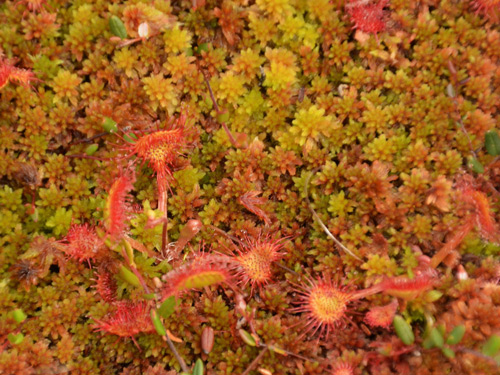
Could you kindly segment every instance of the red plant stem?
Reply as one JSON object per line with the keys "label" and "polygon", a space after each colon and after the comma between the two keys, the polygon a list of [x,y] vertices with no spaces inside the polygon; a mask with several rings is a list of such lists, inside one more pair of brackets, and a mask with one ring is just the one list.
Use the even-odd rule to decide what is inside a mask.
{"label": "red plant stem", "polygon": [[264,355],[267,352],[268,348],[266,345],[259,354],[250,364],[247,368],[241,375],[247,375],[252,371],[254,367],[256,367],[258,363]]}
{"label": "red plant stem", "polygon": [[167,208],[168,202],[168,193],[167,182],[158,181],[159,198],[158,201],[158,209],[164,213],[164,219],[162,231],[162,238],[161,253],[164,254],[168,243],[168,206]]}
{"label": "red plant stem", "polygon": [[186,373],[190,373],[189,369],[186,364],[184,360],[177,351],[173,343],[168,335],[168,334],[164,336],[162,337],[166,338],[166,340],[169,347],[174,355],[176,359],[180,365],[183,372]]}
{"label": "red plant stem", "polygon": [[369,296],[380,292],[384,290],[380,283],[378,284],[366,289],[360,290],[350,294],[350,300],[356,300],[368,297]]}

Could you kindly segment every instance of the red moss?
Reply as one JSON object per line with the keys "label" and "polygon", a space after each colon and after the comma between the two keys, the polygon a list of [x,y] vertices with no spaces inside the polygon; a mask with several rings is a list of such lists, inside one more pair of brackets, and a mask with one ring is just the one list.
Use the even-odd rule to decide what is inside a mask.
{"label": "red moss", "polygon": [[20,4],[24,4],[30,12],[40,12],[43,10],[44,4],[47,4],[47,0],[18,0],[15,4],[16,4],[16,6]]}
{"label": "red moss", "polygon": [[256,191],[250,191],[240,196],[238,200],[240,204],[241,204],[248,210],[256,215],[264,221],[266,225],[270,225],[271,222],[269,217],[264,210],[257,206],[266,204],[266,199],[262,197],[258,198],[256,197],[262,192]]}
{"label": "red moss", "polygon": [[130,173],[123,175],[116,180],[111,187],[106,203],[105,216],[105,226],[109,235],[113,237],[121,237],[126,229],[129,207],[128,197],[129,193],[133,188],[133,184],[135,181],[135,175]]}
{"label": "red moss", "polygon": [[0,59],[0,90],[10,82],[18,84],[26,87],[30,87],[30,82],[34,81],[37,79],[32,72],[28,70],[24,69],[17,68],[12,65],[8,62]]}
{"label": "red moss", "polygon": [[500,6],[500,0],[471,0],[470,2],[473,9],[475,9],[476,13],[480,13],[486,17],[496,22],[499,20]]}
{"label": "red moss", "polygon": [[358,0],[352,1],[346,7],[351,20],[354,24],[354,28],[367,33],[376,33],[385,30],[386,25],[384,19],[384,13],[383,9],[389,1],[387,0],[373,1]]}

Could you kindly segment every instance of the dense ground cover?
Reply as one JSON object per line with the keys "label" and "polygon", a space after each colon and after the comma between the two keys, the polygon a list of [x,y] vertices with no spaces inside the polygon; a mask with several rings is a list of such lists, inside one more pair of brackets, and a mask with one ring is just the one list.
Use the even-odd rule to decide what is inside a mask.
{"label": "dense ground cover", "polygon": [[0,374],[173,374],[185,372],[217,374],[497,374],[500,348],[499,176],[500,66],[499,1],[307,0],[142,1],[138,0],[7,0],[0,8]]}

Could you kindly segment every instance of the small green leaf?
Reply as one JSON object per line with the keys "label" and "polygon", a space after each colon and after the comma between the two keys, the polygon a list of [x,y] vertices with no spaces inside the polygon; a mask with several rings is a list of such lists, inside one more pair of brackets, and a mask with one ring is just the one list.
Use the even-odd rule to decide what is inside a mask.
{"label": "small green leaf", "polygon": [[203,362],[202,360],[198,358],[193,369],[193,375],[203,375],[204,373],[204,367]]}
{"label": "small green leaf", "polygon": [[109,22],[109,26],[112,34],[122,39],[126,39],[127,37],[127,32],[124,24],[118,17],[114,15],[110,17]]}
{"label": "small green leaf", "polygon": [[139,280],[137,276],[131,271],[127,268],[125,266],[121,265],[119,272],[119,276],[125,281],[134,286],[138,287],[141,285]]}
{"label": "small green leaf", "polygon": [[455,352],[451,349],[447,347],[443,347],[442,350],[443,354],[448,358],[453,359],[451,358],[455,358]]}
{"label": "small green leaf", "polygon": [[123,137],[124,140],[129,143],[135,143],[135,141],[139,138],[133,133],[127,133],[129,134],[125,134]]}
{"label": "small green leaf", "polygon": [[154,293],[150,293],[148,294],[144,294],[142,297],[146,300],[154,300],[156,296],[156,294]]}
{"label": "small green leaf", "polygon": [[402,317],[400,315],[396,315],[393,321],[393,325],[397,335],[405,345],[410,345],[414,343],[415,338],[412,329],[411,325]]}
{"label": "small green leaf", "polygon": [[206,43],[201,43],[201,45],[200,43],[196,49],[196,51],[199,55],[203,51],[207,52],[209,48],[208,49],[208,44]]}
{"label": "small green leaf", "polygon": [[462,339],[465,333],[465,327],[464,325],[460,325],[455,327],[447,338],[446,343],[449,345],[455,345],[459,343]]}
{"label": "small green leaf", "polygon": [[469,166],[474,172],[479,173],[484,173],[484,168],[483,166],[476,158],[472,157],[469,160]]}
{"label": "small green leaf", "polygon": [[496,156],[500,155],[500,138],[498,134],[495,130],[491,130],[493,131],[488,131],[485,135],[485,147],[489,155]]}
{"label": "small green leaf", "polygon": [[174,296],[170,296],[162,303],[158,310],[159,315],[164,318],[168,317],[174,312],[176,304],[176,297]]}
{"label": "small green leaf", "polygon": [[444,344],[444,339],[442,335],[437,328],[433,328],[430,332],[429,334],[429,338],[431,339],[434,344],[435,347],[442,348]]}
{"label": "small green leaf", "polygon": [[92,155],[98,150],[99,146],[98,144],[91,144],[85,149],[85,153],[90,156]]}
{"label": "small green leaf", "polygon": [[21,333],[16,334],[10,333],[7,337],[10,343],[15,344],[20,344],[24,339],[24,335]]}
{"label": "small green leaf", "polygon": [[114,133],[118,131],[117,124],[113,119],[106,117],[102,125],[104,130],[109,133]]}
{"label": "small green leaf", "polygon": [[17,309],[12,311],[12,318],[18,323],[20,323],[24,321],[27,317],[27,316],[22,309]]}
{"label": "small green leaf", "polygon": [[225,111],[223,112],[218,114],[217,116],[217,120],[220,124],[221,123],[225,122],[224,123],[228,121],[230,117],[229,112]]}
{"label": "small green leaf", "polygon": [[496,335],[492,335],[488,340],[484,346],[482,350],[483,354],[491,357],[495,356],[500,350],[500,336]]}
{"label": "small green leaf", "polygon": [[159,316],[156,310],[152,309],[150,313],[151,319],[155,328],[157,332],[160,336],[166,336],[166,330],[163,325]]}
{"label": "small green leaf", "polygon": [[425,300],[428,302],[433,302],[439,299],[444,294],[441,292],[436,290],[432,290],[428,292],[427,292],[425,296]]}
{"label": "small green leaf", "polygon": [[239,332],[240,336],[246,344],[252,346],[256,346],[257,344],[253,336],[248,332],[242,329],[239,329]]}

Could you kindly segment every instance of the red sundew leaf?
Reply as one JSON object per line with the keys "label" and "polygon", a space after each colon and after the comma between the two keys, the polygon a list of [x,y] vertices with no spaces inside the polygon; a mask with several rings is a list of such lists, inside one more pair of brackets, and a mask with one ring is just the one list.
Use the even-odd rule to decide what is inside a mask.
{"label": "red sundew leaf", "polygon": [[241,243],[241,248],[237,248],[238,255],[232,258],[231,262],[234,266],[236,272],[241,284],[244,285],[250,283],[252,291],[256,286],[260,287],[268,283],[272,278],[272,264],[278,260],[285,254],[281,251],[283,247],[283,239],[273,239],[268,236],[260,236],[256,239],[246,237]]}
{"label": "red sundew leaf", "polygon": [[387,305],[383,306],[378,306],[370,308],[369,312],[366,315],[364,320],[371,326],[377,326],[385,328],[389,328],[393,321],[395,314],[397,310],[398,304],[396,298],[392,302]]}
{"label": "red sundew leaf", "polygon": [[353,300],[351,293],[330,280],[321,280],[323,279],[312,280],[308,279],[310,286],[301,287],[296,291],[300,294],[299,301],[299,306],[291,309],[292,312],[305,313],[304,322],[304,331],[301,336],[312,332],[309,336],[313,335],[319,330],[321,336],[325,335],[327,338],[331,331],[345,324],[348,303]]}
{"label": "red sundew leaf", "polygon": [[135,175],[131,173],[125,174],[118,178],[113,184],[111,188],[106,202],[105,215],[105,226],[109,235],[120,238],[123,235],[127,226],[126,219],[127,221],[129,208],[128,199],[129,192],[133,189],[133,184],[135,181]]}
{"label": "red sundew leaf", "polygon": [[97,281],[95,287],[98,293],[104,301],[110,303],[114,303],[116,300],[116,294],[117,286],[116,281],[111,273],[106,271],[102,271],[97,274]]}
{"label": "red sundew leaf", "polygon": [[104,246],[103,242],[96,233],[95,229],[86,224],[81,225],[72,225],[68,232],[66,239],[68,241],[68,245],[62,248],[64,252],[71,257],[76,259],[80,262],[87,261],[101,257],[103,254]]}
{"label": "red sundew leaf", "polygon": [[176,296],[190,289],[199,289],[208,286],[230,281],[230,275],[225,264],[219,260],[226,258],[209,255],[200,255],[199,258],[195,259],[189,263],[167,273],[163,278],[166,286],[163,290],[162,294],[164,299],[174,295]]}
{"label": "red sundew leaf", "polygon": [[142,301],[138,302],[128,301],[120,301],[115,303],[115,310],[111,313],[101,320],[94,319],[96,322],[96,330],[108,333],[122,337],[132,337],[140,333],[149,333],[156,332],[150,317],[150,308],[146,302]]}
{"label": "red sundew leaf", "polygon": [[389,278],[383,281],[378,285],[382,290],[385,293],[395,297],[401,298],[408,301],[414,299],[424,292],[432,288],[434,284],[434,278],[431,273],[422,273],[411,279],[405,276],[402,276]]}

